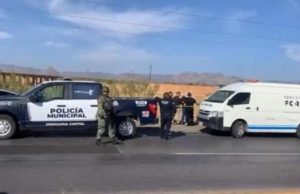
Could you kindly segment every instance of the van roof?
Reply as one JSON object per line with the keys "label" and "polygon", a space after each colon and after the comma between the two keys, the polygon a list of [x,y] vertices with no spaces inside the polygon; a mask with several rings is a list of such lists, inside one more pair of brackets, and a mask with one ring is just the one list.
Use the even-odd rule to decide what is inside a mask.
{"label": "van roof", "polygon": [[300,91],[300,85],[294,84],[275,83],[261,82],[239,82],[237,83],[231,84],[226,86],[222,88],[221,89],[221,90],[238,91],[249,90],[252,88],[268,88],[293,89],[299,89]]}

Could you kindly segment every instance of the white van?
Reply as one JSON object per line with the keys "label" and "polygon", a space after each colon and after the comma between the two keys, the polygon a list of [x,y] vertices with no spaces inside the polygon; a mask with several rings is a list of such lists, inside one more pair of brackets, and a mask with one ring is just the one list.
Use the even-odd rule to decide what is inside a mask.
{"label": "white van", "polygon": [[290,84],[264,83],[259,82],[253,83],[246,83],[237,83],[226,86],[220,89],[203,101],[200,106],[199,120],[207,127],[215,130],[224,131],[230,131],[234,137],[243,137],[247,133],[257,132],[270,133],[295,133],[300,138],[300,85]]}

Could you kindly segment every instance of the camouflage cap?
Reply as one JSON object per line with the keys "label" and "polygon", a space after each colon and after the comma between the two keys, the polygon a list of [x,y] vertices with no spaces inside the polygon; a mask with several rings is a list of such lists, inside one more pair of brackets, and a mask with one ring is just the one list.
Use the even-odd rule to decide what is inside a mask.
{"label": "camouflage cap", "polygon": [[102,92],[110,92],[110,89],[106,86],[104,86],[102,90]]}

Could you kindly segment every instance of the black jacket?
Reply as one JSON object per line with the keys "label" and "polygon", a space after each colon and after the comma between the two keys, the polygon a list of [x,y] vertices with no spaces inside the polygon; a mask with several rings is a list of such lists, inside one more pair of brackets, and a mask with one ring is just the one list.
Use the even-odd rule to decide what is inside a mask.
{"label": "black jacket", "polygon": [[188,106],[185,108],[189,109],[193,109],[193,105],[196,104],[196,100],[194,98],[190,97],[185,97],[184,100],[185,106]]}
{"label": "black jacket", "polygon": [[172,119],[176,111],[176,107],[172,99],[166,98],[162,98],[164,99],[157,99],[157,101],[160,107],[160,112],[162,120],[163,119]]}
{"label": "black jacket", "polygon": [[182,102],[182,98],[181,98],[177,96],[175,96],[174,98],[173,96],[173,101],[175,105],[175,106],[179,106]]}

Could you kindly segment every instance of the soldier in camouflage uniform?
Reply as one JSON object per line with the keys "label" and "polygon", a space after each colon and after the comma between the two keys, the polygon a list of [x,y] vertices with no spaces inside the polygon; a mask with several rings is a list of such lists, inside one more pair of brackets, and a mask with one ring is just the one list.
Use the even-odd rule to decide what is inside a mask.
{"label": "soldier in camouflage uniform", "polygon": [[99,98],[98,101],[98,109],[97,114],[98,124],[97,139],[96,144],[99,145],[103,145],[105,144],[102,137],[104,133],[108,130],[108,134],[111,139],[112,139],[112,143],[118,143],[115,137],[115,124],[113,121],[112,115],[112,111],[113,107],[111,98],[109,96],[109,88],[107,87],[103,87],[102,94]]}

